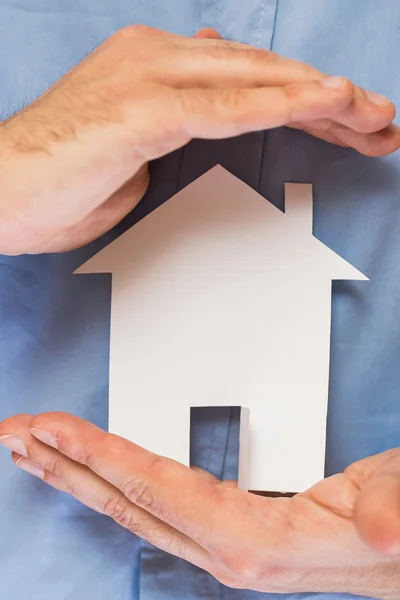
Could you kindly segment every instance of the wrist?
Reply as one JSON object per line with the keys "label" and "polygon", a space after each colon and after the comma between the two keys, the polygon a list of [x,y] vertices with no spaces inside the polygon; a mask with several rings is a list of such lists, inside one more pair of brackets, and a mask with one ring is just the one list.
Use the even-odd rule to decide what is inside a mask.
{"label": "wrist", "polygon": [[17,115],[2,123],[0,129],[0,159],[2,166],[0,174],[0,253],[12,255],[33,252],[42,252],[49,247],[49,241],[61,232],[73,227],[109,198],[142,166],[139,159],[129,147],[121,124],[77,124],[73,129],[73,115],[69,115],[70,124],[57,116],[58,110],[51,115],[46,107],[32,105]]}
{"label": "wrist", "polygon": [[[400,560],[390,561],[382,565],[376,566],[364,566],[361,568],[350,569],[347,578],[347,582],[344,587],[343,592],[364,597],[375,598],[383,600],[398,600],[400,597]],[[333,583],[331,592],[338,592]]]}

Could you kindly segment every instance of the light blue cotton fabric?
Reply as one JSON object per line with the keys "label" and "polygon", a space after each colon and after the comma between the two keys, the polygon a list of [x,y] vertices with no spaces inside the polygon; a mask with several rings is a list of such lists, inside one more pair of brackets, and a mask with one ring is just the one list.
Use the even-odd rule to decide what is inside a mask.
{"label": "light blue cotton fabric", "polygon": [[[0,419],[15,413],[66,410],[106,427],[107,415],[110,281],[108,276],[72,277],[73,270],[117,235],[218,162],[282,209],[284,181],[312,182],[315,194],[315,236],[367,274],[372,281],[334,283],[333,296],[331,376],[328,426],[327,475],[339,471],[353,461],[400,444],[400,155],[372,160],[290,130],[277,130],[224,141],[196,142],[152,165],[152,185],[139,207],[115,230],[87,248],[65,255],[0,258]],[[38,95],[118,28],[131,23],[143,23],[190,36],[202,26],[217,26],[223,36],[273,50],[310,63],[328,73],[347,75],[363,86],[384,93],[400,104],[398,50],[400,43],[400,6],[397,0],[245,0],[34,0],[0,0],[0,110],[7,115]],[[256,600],[267,595],[225,589],[210,576],[145,544],[140,557],[140,541],[113,523],[13,467],[5,450],[0,453],[0,599],[61,600],[175,600]],[[195,411],[192,434],[192,461],[225,479],[235,476],[238,432],[237,410]]]}

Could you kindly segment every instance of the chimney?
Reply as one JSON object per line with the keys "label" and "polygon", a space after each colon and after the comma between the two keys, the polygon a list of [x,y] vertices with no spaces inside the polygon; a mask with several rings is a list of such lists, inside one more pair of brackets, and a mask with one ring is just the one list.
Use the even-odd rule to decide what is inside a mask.
{"label": "chimney", "polygon": [[312,184],[296,183],[285,183],[285,218],[288,224],[293,224],[299,233],[312,234],[313,228],[313,201]]}

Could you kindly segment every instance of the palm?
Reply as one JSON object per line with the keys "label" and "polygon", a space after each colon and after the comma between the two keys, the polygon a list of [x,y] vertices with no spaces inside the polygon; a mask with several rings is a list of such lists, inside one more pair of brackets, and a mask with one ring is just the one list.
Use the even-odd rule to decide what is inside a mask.
{"label": "palm", "polygon": [[[40,252],[54,251],[63,252],[71,250],[83,246],[93,240],[98,238],[120,222],[139,202],[146,192],[149,182],[149,175],[148,164],[145,164],[142,168],[131,177],[126,183],[107,199],[84,218],[68,228],[65,228],[60,232],[58,228],[50,226],[50,230],[54,230],[54,235],[49,237],[46,245],[41,244],[40,248]],[[36,251],[36,248],[32,248],[31,253]]]}
{"label": "palm", "polygon": [[[253,578],[254,565],[259,564],[263,553],[268,555],[268,569],[262,568],[263,576],[257,578],[257,588],[251,580],[246,582],[249,587],[262,591],[295,592],[300,591],[333,591],[348,591],[349,574],[361,580],[366,568],[379,580],[389,572],[399,574],[399,561],[376,551],[361,538],[359,527],[365,525],[356,513],[362,492],[373,485],[375,479],[400,458],[400,450],[395,450],[357,462],[342,473],[321,481],[309,490],[290,498],[266,498],[245,493],[232,487],[230,483],[217,484],[223,489],[225,506],[224,510],[227,534],[221,553],[227,556],[232,574],[219,577],[223,582],[232,584],[236,564],[234,556],[240,556],[241,571],[243,568],[243,557],[246,557],[244,572]],[[374,515],[373,498],[371,494],[367,500],[371,519],[367,520],[367,525],[372,527]],[[393,536],[400,519],[390,515],[390,530]],[[375,524],[380,536],[386,536],[381,522]],[[333,574],[335,581],[326,577],[327,572]],[[354,593],[364,593],[363,589],[355,588]],[[373,587],[368,595],[376,595]]]}
{"label": "palm", "polygon": [[389,598],[399,598],[400,564],[400,512],[397,507],[400,496],[400,448],[357,462],[344,472],[320,482],[308,491],[289,498],[265,498],[237,489],[232,482],[221,483],[205,472],[187,468],[171,460],[157,456],[124,439],[107,433],[82,419],[62,413],[48,413],[34,417],[27,415],[12,417],[0,423],[0,441],[14,451],[13,460],[21,467],[42,478],[49,485],[73,495],[90,507],[106,514],[123,526],[152,543],[205,569],[226,585],[267,592],[334,591]]}

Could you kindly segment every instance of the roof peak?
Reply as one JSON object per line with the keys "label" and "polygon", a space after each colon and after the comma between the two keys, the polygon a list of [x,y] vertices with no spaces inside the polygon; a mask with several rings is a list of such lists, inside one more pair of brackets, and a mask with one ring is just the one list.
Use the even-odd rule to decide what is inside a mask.
{"label": "roof peak", "polygon": [[[256,257],[258,247],[261,255],[269,246],[274,261],[283,243],[296,255],[313,257],[317,253],[321,254],[321,266],[332,279],[367,279],[364,275],[323,244],[314,244],[312,240],[317,241],[312,234],[313,197],[311,184],[285,183],[285,214],[278,209],[255,190],[220,165],[217,165],[189,184],[77,269],[76,273],[111,273],[126,268],[127,255],[133,268],[143,260],[154,260],[161,255],[167,256],[173,245],[186,243],[184,252],[188,252],[195,264],[200,252],[209,256],[211,252],[218,253],[224,246],[223,239],[233,248],[238,244],[245,255],[248,251]],[[286,251],[287,260],[292,260]]]}

